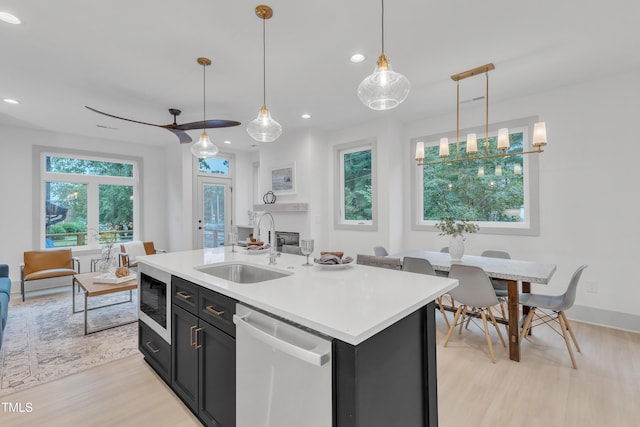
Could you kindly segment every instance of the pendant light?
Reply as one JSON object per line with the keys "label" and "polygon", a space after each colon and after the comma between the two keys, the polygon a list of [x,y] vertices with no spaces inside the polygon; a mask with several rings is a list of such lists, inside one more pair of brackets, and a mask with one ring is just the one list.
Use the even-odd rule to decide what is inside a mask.
{"label": "pendant light", "polygon": [[256,15],[263,21],[263,104],[256,119],[250,122],[247,128],[248,134],[255,140],[259,142],[273,142],[282,134],[282,126],[272,118],[266,104],[266,52],[265,29],[265,21],[273,16],[273,11],[269,6],[263,5],[258,5],[255,10]]}
{"label": "pendant light", "polygon": [[396,107],[404,101],[408,95],[410,88],[410,84],[407,78],[403,75],[394,71],[384,52],[384,0],[382,0],[382,52],[379,57],[373,73],[365,78],[359,85],[357,93],[362,103],[373,110],[388,110]]}
{"label": "pendant light", "polygon": [[[217,146],[211,142],[205,128],[204,128],[199,140],[191,145],[191,152],[196,157],[205,159],[214,157],[218,154],[219,150]],[[206,122],[206,67],[211,65],[211,60],[207,58],[201,57],[197,59],[198,64],[203,65],[203,122]]]}

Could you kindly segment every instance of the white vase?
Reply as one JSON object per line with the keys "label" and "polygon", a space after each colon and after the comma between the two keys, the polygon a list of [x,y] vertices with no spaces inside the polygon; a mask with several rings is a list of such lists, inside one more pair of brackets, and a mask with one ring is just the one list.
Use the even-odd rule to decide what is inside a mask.
{"label": "white vase", "polygon": [[449,253],[453,261],[459,261],[462,259],[464,252],[464,238],[461,234],[450,235],[449,246]]}

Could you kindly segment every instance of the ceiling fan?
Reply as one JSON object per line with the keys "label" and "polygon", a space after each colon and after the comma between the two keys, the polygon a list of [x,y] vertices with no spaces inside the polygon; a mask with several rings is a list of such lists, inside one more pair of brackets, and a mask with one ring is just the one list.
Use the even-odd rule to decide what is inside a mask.
{"label": "ceiling fan", "polygon": [[172,108],[167,111],[174,116],[173,123],[165,125],[154,124],[120,117],[97,110],[88,106],[84,107],[99,114],[118,119],[141,124],[159,127],[166,129],[175,134],[181,143],[188,143],[193,142],[191,138],[185,131],[189,130],[200,129],[231,127],[240,125],[241,123],[236,121],[216,119],[205,120],[196,122],[177,124],[176,117],[181,114],[181,110]]}

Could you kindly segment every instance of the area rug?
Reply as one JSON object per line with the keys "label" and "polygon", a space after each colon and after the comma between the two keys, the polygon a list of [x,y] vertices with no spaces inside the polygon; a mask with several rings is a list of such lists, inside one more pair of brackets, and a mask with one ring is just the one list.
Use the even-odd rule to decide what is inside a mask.
{"label": "area rug", "polygon": [[[48,292],[34,296],[28,295],[25,302],[21,301],[19,295],[12,295],[2,348],[0,352],[0,396],[50,381],[137,353],[137,324],[133,323],[84,336],[84,312],[72,314],[71,286],[64,289],[56,289],[54,293]],[[137,316],[137,293],[133,291],[133,301],[88,311],[88,325],[89,331],[134,320]],[[128,301],[129,295],[128,291],[113,294],[89,298],[89,308],[121,301]],[[76,294],[76,310],[83,309],[84,299],[82,294]]]}

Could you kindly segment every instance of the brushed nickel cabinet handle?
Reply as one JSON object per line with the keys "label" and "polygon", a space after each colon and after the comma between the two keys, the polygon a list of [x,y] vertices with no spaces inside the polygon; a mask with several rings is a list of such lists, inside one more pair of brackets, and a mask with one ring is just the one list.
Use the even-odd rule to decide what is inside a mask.
{"label": "brushed nickel cabinet handle", "polygon": [[198,349],[202,347],[202,344],[199,343],[198,334],[199,332],[203,330],[203,328],[198,328],[196,329],[195,330],[195,349]]}
{"label": "brushed nickel cabinet handle", "polygon": [[156,353],[160,351],[159,349],[154,349],[152,345],[151,346],[151,341],[147,342],[145,344],[152,353]]}
{"label": "brushed nickel cabinet handle", "polygon": [[194,336],[195,337],[194,331],[197,327],[197,325],[195,326],[191,326],[190,329],[190,346],[194,347],[195,349],[196,344],[195,340]]}
{"label": "brushed nickel cabinet handle", "polygon": [[213,314],[217,316],[220,316],[224,314],[226,312],[224,311],[218,311],[213,308],[214,307],[210,305],[205,307],[207,311],[208,311]]}
{"label": "brushed nickel cabinet handle", "polygon": [[184,299],[188,299],[192,298],[192,295],[187,295],[189,294],[184,293],[184,291],[180,291],[176,293],[179,296]]}

